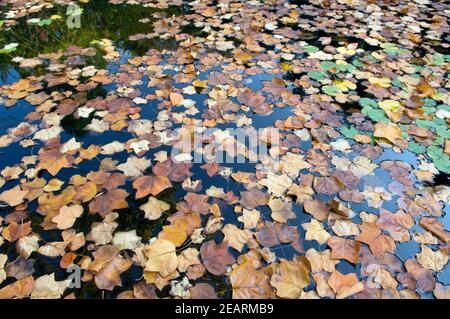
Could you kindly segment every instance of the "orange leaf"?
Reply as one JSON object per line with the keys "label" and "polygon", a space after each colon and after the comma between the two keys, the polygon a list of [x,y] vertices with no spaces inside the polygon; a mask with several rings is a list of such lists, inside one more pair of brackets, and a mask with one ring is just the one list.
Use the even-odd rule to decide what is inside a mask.
{"label": "orange leaf", "polygon": [[143,176],[137,179],[133,183],[133,187],[137,190],[135,199],[138,199],[147,196],[148,194],[152,194],[154,196],[158,195],[159,193],[168,188],[171,187],[171,183],[169,179],[165,176],[150,175],[148,176]]}

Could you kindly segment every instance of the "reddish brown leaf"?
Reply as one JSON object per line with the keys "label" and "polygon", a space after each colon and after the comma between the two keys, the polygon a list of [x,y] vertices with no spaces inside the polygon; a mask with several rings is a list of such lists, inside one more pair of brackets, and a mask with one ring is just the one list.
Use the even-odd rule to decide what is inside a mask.
{"label": "reddish brown leaf", "polygon": [[331,247],[332,251],[331,258],[336,259],[343,259],[347,260],[352,263],[357,263],[359,256],[359,251],[361,247],[360,243],[354,240],[341,238],[336,236],[334,236],[329,239],[327,243]]}
{"label": "reddish brown leaf", "polygon": [[89,209],[91,214],[99,213],[103,217],[114,210],[121,209],[129,207],[126,199],[129,194],[125,190],[121,189],[116,189],[107,192],[104,194],[99,196],[92,201],[89,205]]}
{"label": "reddish brown leaf", "polygon": [[151,175],[147,175],[149,176],[144,176],[140,177],[133,182],[133,188],[137,189],[136,195],[136,199],[142,198],[150,194],[154,196],[158,195],[162,191],[172,186],[170,180],[165,176]]}
{"label": "reddish brown leaf", "polygon": [[215,275],[221,275],[225,273],[228,266],[234,263],[235,259],[228,251],[228,244],[224,241],[218,245],[213,240],[203,243],[200,249],[201,258],[207,270],[211,273]]}

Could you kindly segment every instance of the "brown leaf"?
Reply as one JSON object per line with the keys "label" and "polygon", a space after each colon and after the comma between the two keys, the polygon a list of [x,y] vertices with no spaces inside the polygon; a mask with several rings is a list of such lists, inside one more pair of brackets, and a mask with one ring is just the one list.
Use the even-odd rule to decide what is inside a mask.
{"label": "brown leaf", "polygon": [[204,283],[198,283],[191,287],[189,291],[190,291],[191,299],[218,299],[217,295],[214,289],[211,285]]}
{"label": "brown leaf", "polygon": [[73,163],[73,156],[66,154],[62,154],[59,150],[51,149],[51,150],[40,152],[39,157],[39,163],[36,168],[38,171],[42,169],[46,169],[53,177],[63,168],[68,168],[72,167]]}
{"label": "brown leaf", "polygon": [[359,251],[361,247],[360,243],[354,240],[341,238],[336,236],[332,236],[327,242],[330,247],[332,251],[331,258],[336,259],[343,259],[347,260],[352,263],[357,264],[359,257]]}
{"label": "brown leaf", "polygon": [[258,270],[254,269],[250,262],[246,262],[233,270],[230,275],[230,282],[232,286],[233,290],[232,299],[266,299],[271,297],[273,293],[269,283],[270,281],[269,273],[263,270]]}
{"label": "brown leaf", "polygon": [[222,232],[224,233],[225,237],[224,236],[224,241],[226,241],[230,247],[232,247],[240,252],[241,252],[245,244],[247,244],[252,237],[253,237],[253,233],[250,231],[246,229],[242,230],[240,229],[236,226],[232,224],[227,224],[223,227]]}
{"label": "brown leaf", "polygon": [[53,217],[52,222],[56,223],[58,228],[63,230],[72,227],[78,217],[80,217],[83,213],[83,206],[79,205],[74,205],[70,206],[64,206],[60,208],[59,213],[57,216]]}
{"label": "brown leaf", "polygon": [[182,105],[184,99],[182,95],[178,93],[172,92],[170,94],[170,101],[174,106],[178,106]]}
{"label": "brown leaf", "polygon": [[143,281],[141,281],[133,285],[133,293],[135,298],[138,299],[157,299],[156,290],[156,289],[155,285],[151,284],[147,284]]}
{"label": "brown leaf", "polygon": [[353,295],[360,292],[364,290],[364,284],[358,281],[357,275],[355,273],[351,273],[344,275],[338,271],[334,271],[331,275],[328,280],[328,284],[332,289],[336,295],[336,299],[343,299]]}
{"label": "brown leaf", "polygon": [[189,177],[193,175],[190,169],[192,167],[192,163],[185,162],[179,163],[174,163],[170,158],[164,162],[159,162],[153,166],[152,171],[155,175],[160,176],[164,176],[168,177],[171,181],[176,182],[182,182]]}
{"label": "brown leaf", "polygon": [[7,264],[5,268],[8,277],[13,277],[18,280],[23,279],[33,274],[34,270],[34,260],[28,260],[23,257],[19,257],[19,258],[12,262]]}
{"label": "brown leaf", "polygon": [[330,210],[328,206],[320,200],[316,199],[312,200],[306,200],[304,203],[304,211],[314,216],[314,218],[320,221],[323,221],[327,219],[330,212]]}
{"label": "brown leaf", "polygon": [[187,238],[187,234],[188,222],[184,219],[177,219],[174,223],[173,225],[167,225],[162,227],[162,231],[159,233],[158,238],[163,239],[170,241],[177,247],[181,246],[186,240]]}
{"label": "brown leaf", "polygon": [[76,194],[74,198],[74,200],[79,200],[82,202],[87,202],[94,198],[97,193],[97,186],[95,182],[89,181],[75,188],[76,192]]}
{"label": "brown leaf", "polygon": [[283,201],[282,199],[278,198],[274,198],[269,201],[269,207],[270,207],[272,211],[271,216],[273,220],[281,223],[285,223],[290,219],[296,218],[295,214],[292,210],[292,202],[290,201]]}
{"label": "brown leaf", "polygon": [[46,180],[42,178],[35,178],[35,179],[27,183],[23,183],[21,186],[24,191],[28,191],[28,194],[24,197],[30,201],[31,201],[37,198],[43,194],[44,192],[44,188],[46,185]]}
{"label": "brown leaf", "polygon": [[184,201],[177,204],[177,209],[181,212],[185,213],[196,212],[204,215],[209,213],[210,205],[207,201],[208,201],[208,196],[206,195],[202,195],[193,193],[189,193],[184,196]]}
{"label": "brown leaf", "polygon": [[264,226],[260,231],[256,233],[256,237],[258,241],[262,246],[267,247],[272,247],[281,244],[286,243],[290,243],[298,239],[299,236],[297,228],[294,226],[290,226],[276,222],[266,222]]}
{"label": "brown leaf", "polygon": [[392,123],[387,124],[380,122],[375,124],[375,127],[374,136],[386,140],[395,145],[403,149],[407,148],[408,147],[408,143],[402,136],[402,132],[400,128],[394,124]]}
{"label": "brown leaf", "polygon": [[8,190],[1,193],[0,196],[0,201],[4,202],[10,206],[16,206],[24,202],[24,197],[28,194],[28,190],[21,190],[20,185],[17,185],[13,188]]}
{"label": "brown leaf", "polygon": [[0,290],[0,299],[1,299],[24,298],[30,295],[31,291],[34,289],[35,283],[35,282],[32,276],[30,276],[23,279],[21,279],[1,289]]}
{"label": "brown leaf", "polygon": [[201,166],[200,166],[201,168],[206,170],[209,177],[215,176],[219,169],[219,167],[218,163],[214,161],[215,162],[208,163]]}
{"label": "brown leaf", "polygon": [[140,177],[133,182],[133,187],[137,190],[135,199],[143,198],[149,194],[151,194],[154,196],[158,195],[162,191],[172,186],[170,180],[165,176],[149,175]]}
{"label": "brown leaf", "polygon": [[10,242],[13,242],[17,240],[27,236],[31,231],[31,221],[28,222],[19,224],[15,222],[11,222],[8,226],[3,229],[2,233],[2,237]]}
{"label": "brown leaf", "polygon": [[60,262],[60,266],[62,269],[66,269],[73,264],[74,260],[78,257],[78,255],[72,252],[68,252],[70,253],[66,253],[61,259]]}
{"label": "brown leaf", "polygon": [[418,262],[413,259],[408,259],[404,264],[407,271],[417,282],[417,287],[425,292],[429,292],[434,290],[435,286],[435,281],[432,270],[427,269],[423,268]]}
{"label": "brown leaf", "polygon": [[158,272],[161,276],[166,277],[176,270],[178,263],[177,257],[175,252],[176,248],[174,244],[170,241],[162,239],[156,239],[153,243],[144,248],[144,254],[147,258],[144,270],[148,272]]}
{"label": "brown leaf", "polygon": [[74,186],[70,186],[65,189],[58,195],[48,194],[44,194],[39,197],[38,200],[39,205],[38,212],[44,215],[55,213],[59,211],[62,206],[67,205],[71,203],[76,193],[73,187]]}
{"label": "brown leaf", "polygon": [[410,239],[409,229],[414,226],[414,221],[411,216],[400,210],[394,214],[384,209],[380,209],[380,216],[376,223],[380,227],[384,230],[389,232],[389,234],[395,239],[393,240],[404,242]]}
{"label": "brown leaf", "polygon": [[421,219],[419,223],[424,229],[428,231],[434,236],[447,243],[449,243],[450,241],[450,232],[446,231],[443,224],[439,222],[436,218],[429,217],[425,217]]}
{"label": "brown leaf", "polygon": [[111,291],[117,286],[122,287],[122,281],[120,275],[131,267],[132,261],[125,258],[117,254],[117,256],[107,263],[104,266],[95,276],[95,282],[98,288],[107,290]]}
{"label": "brown leaf", "polygon": [[322,193],[328,195],[333,195],[337,193],[342,189],[343,189],[343,184],[339,178],[334,176],[330,176],[326,177],[315,177],[314,180],[314,188],[317,192]]}
{"label": "brown leaf", "polygon": [[228,245],[226,241],[221,242],[218,246],[213,240],[202,243],[200,250],[201,257],[205,267],[211,274],[216,275],[221,275],[225,273],[228,266],[234,263],[235,259],[228,251]]}
{"label": "brown leaf", "polygon": [[368,244],[374,256],[379,256],[387,251],[393,253],[396,247],[395,242],[390,236],[383,234],[380,228],[375,223],[367,222],[363,222],[363,224],[359,226],[361,231],[361,233],[355,239],[359,241]]}
{"label": "brown leaf", "polygon": [[126,200],[129,194],[125,190],[121,189],[116,189],[107,192],[104,194],[99,196],[92,201],[89,205],[89,210],[91,214],[99,213],[103,218],[108,214],[114,210],[126,208],[129,206]]}
{"label": "brown leaf", "polygon": [[450,299],[450,286],[445,286],[440,283],[436,283],[436,284],[435,288],[433,292],[436,298],[439,299]]}
{"label": "brown leaf", "polygon": [[240,193],[241,197],[240,202],[244,207],[250,210],[251,210],[261,205],[266,205],[268,202],[270,197],[269,194],[263,192],[255,188],[254,188],[249,191],[245,191]]}
{"label": "brown leaf", "polygon": [[284,298],[295,299],[299,298],[304,288],[309,285],[310,281],[309,275],[310,267],[309,261],[303,256],[296,256],[291,262],[285,259],[281,259],[279,264],[276,267],[270,281],[271,285],[275,287],[277,292],[277,296]]}

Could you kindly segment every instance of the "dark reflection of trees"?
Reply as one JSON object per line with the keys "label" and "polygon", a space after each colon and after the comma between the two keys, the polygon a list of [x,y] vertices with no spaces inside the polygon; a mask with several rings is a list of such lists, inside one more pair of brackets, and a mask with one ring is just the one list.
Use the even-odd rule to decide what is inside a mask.
{"label": "dark reflection of trees", "polygon": [[[165,12],[167,16],[178,15],[182,13],[184,7],[170,7],[166,9],[147,8],[140,5],[110,5],[107,0],[95,0],[81,6],[84,10],[81,16],[81,29],[69,29],[66,24],[66,7],[58,6],[21,18],[17,24],[8,30],[3,26],[0,30],[0,47],[10,43],[19,43],[18,49],[10,54],[0,54],[0,69],[2,80],[6,80],[11,63],[11,57],[17,56],[24,57],[34,57],[41,53],[49,53],[64,49],[70,45],[75,45],[86,48],[92,41],[107,38],[114,41],[116,45],[135,54],[141,55],[152,48],[160,50],[165,49],[175,49],[177,44],[174,39],[164,39],[158,38],[140,41],[129,41],[127,37],[139,33],[148,33],[152,32],[152,14],[156,12]],[[62,20],[55,20],[48,26],[31,25],[26,23],[27,19],[36,18],[46,19],[55,14],[62,16]],[[151,19],[149,23],[140,23],[139,20],[145,18]],[[97,59],[91,62],[97,63],[101,61]],[[16,70],[22,73],[23,70]]]}

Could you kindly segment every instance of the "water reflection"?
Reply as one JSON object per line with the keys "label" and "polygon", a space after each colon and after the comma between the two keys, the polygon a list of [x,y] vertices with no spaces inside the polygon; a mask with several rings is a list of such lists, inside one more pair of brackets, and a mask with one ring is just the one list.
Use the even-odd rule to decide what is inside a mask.
{"label": "water reflection", "polygon": [[[0,46],[10,43],[19,43],[18,49],[11,54],[17,56],[28,58],[44,53],[50,53],[65,49],[70,45],[85,47],[89,46],[92,41],[107,38],[125,50],[129,51],[134,55],[142,55],[152,48],[159,50],[167,49],[172,50],[176,49],[178,43],[172,38],[164,39],[156,38],[130,42],[129,37],[137,33],[149,33],[153,31],[152,22],[154,22],[153,14],[160,13],[169,16],[182,14],[186,9],[182,6],[171,6],[166,9],[161,9],[127,4],[113,5],[107,0],[95,0],[82,5],[83,11],[81,18],[80,28],[68,28],[65,19],[53,20],[50,25],[42,26],[27,23],[27,19],[40,18],[47,18],[53,15],[59,15],[65,18],[67,7],[56,5],[52,8],[46,8],[37,13],[32,13],[26,17],[19,19],[19,23],[8,29],[4,27],[0,29]],[[17,68],[15,64],[11,64],[11,55],[0,54],[0,77],[3,82],[8,82],[14,75],[14,71],[22,74],[27,71]],[[101,61],[97,61],[93,65],[102,68]],[[145,18],[145,24],[139,21]]]}

